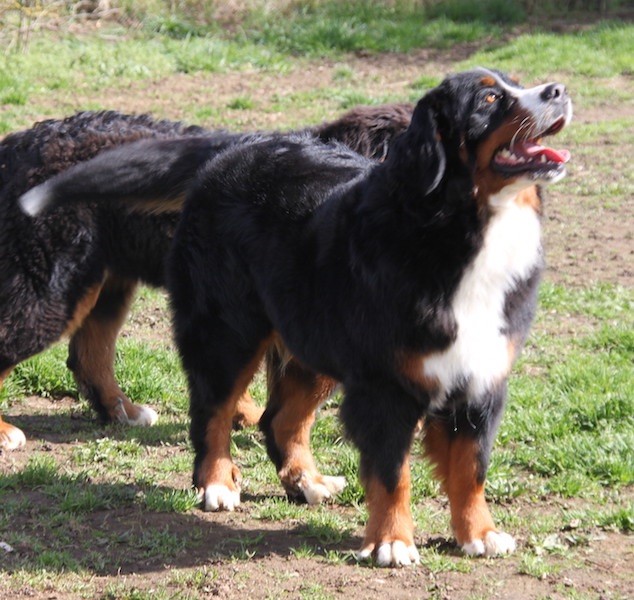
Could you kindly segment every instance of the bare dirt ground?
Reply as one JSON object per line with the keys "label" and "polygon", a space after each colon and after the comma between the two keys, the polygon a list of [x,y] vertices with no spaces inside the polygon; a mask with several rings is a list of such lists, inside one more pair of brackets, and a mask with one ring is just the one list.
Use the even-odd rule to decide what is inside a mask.
{"label": "bare dirt ground", "polygon": [[[137,507],[91,512],[89,527],[123,532],[166,529],[193,541],[169,560],[124,558],[125,546],[102,548],[103,566],[91,574],[90,584],[101,594],[111,585],[183,596],[190,591],[203,597],[238,598],[372,598],[536,598],[632,598],[634,586],[634,538],[619,533],[599,530],[589,532],[586,543],[546,557],[552,567],[544,577],[523,575],[520,557],[474,561],[468,574],[448,569],[436,571],[424,567],[380,570],[348,562],[341,564],[326,561],[322,555],[298,559],[290,550],[301,545],[302,523],[270,522],[254,519],[254,508],[262,496],[245,496],[241,510],[231,514],[209,514],[198,511],[182,515],[141,512]],[[619,165],[609,176],[617,180],[625,176],[619,169],[631,169],[632,141],[627,148],[617,146],[603,138],[596,152],[576,161],[574,143],[570,145],[573,156],[568,179],[550,190],[544,225],[549,267],[546,278],[569,285],[584,286],[596,281],[631,286],[634,268],[632,234],[634,199],[614,205],[571,193],[572,183],[588,178],[599,165]],[[108,96],[108,105],[126,112],[149,112],[171,118],[180,118],[179,105],[195,103],[224,107],[235,96],[248,95],[255,99],[255,108],[242,111],[239,124],[245,128],[273,128],[289,124],[289,114],[258,110],[275,94],[294,94],[330,84],[338,64],[326,63],[283,75],[248,73],[174,76],[164,80],[140,83]],[[47,448],[62,464],[72,447],[83,442],[99,426],[80,415],[68,422],[67,416],[55,416],[60,407],[72,406],[72,400],[32,399],[16,406],[7,414],[28,433],[26,450],[0,456],[0,470],[8,474],[26,463],[32,451]],[[400,93],[423,74],[434,75],[452,70],[453,63],[468,56],[473,48],[463,47],[452,52],[421,52],[410,56],[353,57],[345,62],[359,82]],[[575,501],[520,497],[502,508],[522,516],[543,515],[574,507]],[[51,599],[81,598],[81,592],[30,586],[4,593],[0,579],[0,597]],[[576,121],[592,122],[624,114],[620,105],[577,107]],[[431,538],[418,531],[417,545],[435,548],[450,561],[458,560],[447,530],[446,538]],[[177,569],[204,570],[196,584],[179,584],[173,576]],[[80,108],[89,95],[80,92],[57,107],[61,115]],[[329,544],[328,549],[347,551],[360,545],[362,527],[341,545]],[[144,315],[137,315],[126,335],[149,335]],[[247,540],[253,540],[254,558],[246,560],[231,559]],[[303,107],[292,115],[293,124],[315,120],[311,107]],[[151,336],[169,336],[167,318],[152,326]],[[32,490],[29,499],[34,505],[48,500]],[[185,477],[169,482],[173,486],[186,488],[190,483]],[[527,531],[516,531],[520,545],[527,543]],[[613,83],[633,90],[632,79]],[[634,500],[634,490],[626,490],[620,499]],[[442,501],[434,501],[440,510],[448,510]],[[82,523],[72,535],[82,536]],[[331,117],[341,111],[333,104]],[[352,510],[333,506],[332,511]],[[16,552],[28,552],[28,548],[16,548]]]}

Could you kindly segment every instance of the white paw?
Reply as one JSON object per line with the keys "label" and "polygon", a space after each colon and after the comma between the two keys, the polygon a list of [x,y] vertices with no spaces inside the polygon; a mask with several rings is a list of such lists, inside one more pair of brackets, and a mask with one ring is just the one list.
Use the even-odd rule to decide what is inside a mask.
{"label": "white paw", "polygon": [[119,403],[115,411],[115,417],[117,421],[126,425],[148,427],[154,425],[158,420],[158,414],[152,408],[141,405],[135,406],[138,410],[138,414],[136,418],[130,418],[126,411],[123,400],[119,399]]}
{"label": "white paw", "polygon": [[322,482],[315,481],[312,477],[304,473],[301,478],[298,485],[309,505],[317,505],[339,493],[344,489],[346,485],[345,477],[322,476]]}
{"label": "white paw", "polygon": [[[384,543],[380,545],[376,553],[376,562],[379,567],[388,567],[392,566],[397,567],[416,565],[420,563],[420,556],[414,544],[407,546],[402,540],[397,540],[391,543]],[[357,555],[357,560],[370,560],[374,547],[371,545],[361,550]]]}
{"label": "white paw", "polygon": [[231,490],[225,486],[220,484],[213,484],[206,488],[204,492],[204,509],[207,511],[234,511],[240,504],[240,494],[239,490]]}
{"label": "white paw", "polygon": [[13,450],[21,447],[26,444],[26,439],[24,433],[19,428],[4,422],[4,430],[0,434],[0,447],[5,450]]}
{"label": "white paw", "polygon": [[158,420],[158,415],[156,411],[149,407],[142,405],[143,406],[138,406],[139,412],[138,416],[134,419],[129,419],[128,422],[131,425],[136,426],[149,427],[154,425]]}
{"label": "white paw", "polygon": [[483,540],[481,539],[474,540],[463,545],[461,550],[470,556],[486,556],[488,557],[514,553],[516,547],[516,543],[513,537],[505,532],[489,531],[485,536]]}

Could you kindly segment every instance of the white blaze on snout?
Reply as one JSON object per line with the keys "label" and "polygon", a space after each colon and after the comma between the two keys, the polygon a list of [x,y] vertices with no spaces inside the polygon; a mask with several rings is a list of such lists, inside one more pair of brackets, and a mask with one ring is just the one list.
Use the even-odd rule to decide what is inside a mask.
{"label": "white blaze on snout", "polygon": [[[511,97],[517,99],[521,107],[532,115],[535,119],[539,119],[544,107],[545,102],[543,98],[544,91],[554,83],[548,83],[528,88],[523,88],[509,84],[502,79],[495,73],[485,68],[479,69],[488,76],[493,78],[499,86],[502,89]],[[568,98],[565,108],[565,125],[568,125],[572,119],[572,103]],[[536,127],[536,131],[539,132],[540,128]]]}

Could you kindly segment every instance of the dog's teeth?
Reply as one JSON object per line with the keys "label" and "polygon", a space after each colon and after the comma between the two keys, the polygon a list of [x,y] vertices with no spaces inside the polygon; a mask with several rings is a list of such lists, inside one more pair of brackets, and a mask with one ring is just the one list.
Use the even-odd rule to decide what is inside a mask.
{"label": "dog's teeth", "polygon": [[542,154],[540,158],[540,162],[542,163],[546,163],[547,161],[547,160],[546,156]]}

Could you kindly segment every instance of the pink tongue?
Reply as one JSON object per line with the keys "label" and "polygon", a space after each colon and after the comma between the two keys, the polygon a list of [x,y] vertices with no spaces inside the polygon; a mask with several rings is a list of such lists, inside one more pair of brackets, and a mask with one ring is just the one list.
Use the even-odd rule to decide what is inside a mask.
{"label": "pink tongue", "polygon": [[515,145],[521,152],[528,156],[534,156],[545,155],[548,161],[559,163],[565,163],[569,161],[571,156],[570,152],[567,150],[557,150],[531,142],[521,142]]}

